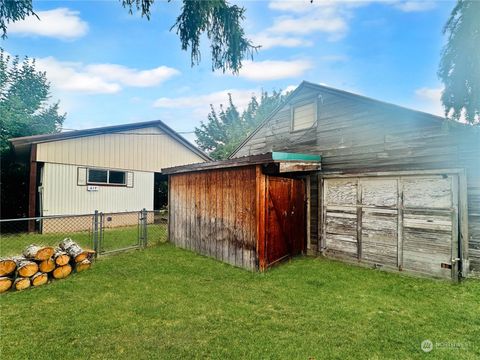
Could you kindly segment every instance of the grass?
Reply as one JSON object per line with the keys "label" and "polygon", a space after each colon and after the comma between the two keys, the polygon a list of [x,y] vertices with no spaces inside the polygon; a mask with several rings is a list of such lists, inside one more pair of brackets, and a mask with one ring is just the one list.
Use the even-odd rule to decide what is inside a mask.
{"label": "grass", "polygon": [[[299,258],[270,270],[266,274],[251,273],[166,244],[153,248],[102,258],[88,271],[42,287],[21,292],[10,292],[0,296],[1,326],[1,357],[5,359],[81,358],[98,359],[157,359],[170,358],[261,359],[391,359],[410,358],[469,359],[480,358],[480,282],[471,280],[458,285],[442,281],[414,278],[357,267],[322,258]],[[419,348],[423,339],[430,339],[437,346],[428,355]]]}
{"label": "grass", "polygon": [[[32,243],[45,245],[56,246],[66,237],[71,238],[83,247],[93,248],[92,232],[88,231],[83,231],[79,232],[72,232],[58,233],[40,234],[23,232],[10,234],[0,234],[0,257],[21,254],[24,248]],[[103,249],[106,251],[113,250],[136,245],[138,242],[138,227],[136,225],[110,229],[104,229],[103,238]],[[150,245],[166,241],[167,231],[167,224],[152,224],[147,226],[148,241]]]}

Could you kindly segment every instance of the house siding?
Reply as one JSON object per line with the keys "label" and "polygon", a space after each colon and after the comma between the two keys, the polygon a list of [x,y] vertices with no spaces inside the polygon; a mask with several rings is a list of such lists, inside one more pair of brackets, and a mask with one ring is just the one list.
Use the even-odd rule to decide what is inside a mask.
{"label": "house siding", "polygon": [[[475,275],[480,269],[480,132],[455,125],[448,126],[438,119],[431,116],[370,100],[356,99],[338,92],[306,85],[297,91],[296,95],[263,126],[258,129],[232,156],[237,157],[275,151],[297,152],[318,154],[322,156],[322,173],[341,172],[345,173],[389,171],[451,169],[465,168],[467,182],[469,254],[471,269]],[[291,133],[291,106],[307,101],[317,102],[317,123],[315,127],[302,132]],[[313,231],[314,218],[311,218],[311,244],[318,243],[319,234]],[[318,215],[312,203],[312,214]]]}
{"label": "house siding", "polygon": [[36,161],[42,162],[90,166],[117,169],[123,169],[143,171],[160,172],[162,168],[206,161],[183,145],[163,132],[157,126],[125,131],[119,133],[110,133],[42,143],[37,144],[37,150]]}

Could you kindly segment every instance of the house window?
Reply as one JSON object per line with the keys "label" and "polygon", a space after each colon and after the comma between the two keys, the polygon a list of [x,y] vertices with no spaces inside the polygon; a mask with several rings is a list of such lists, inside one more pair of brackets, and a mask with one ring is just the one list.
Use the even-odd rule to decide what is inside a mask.
{"label": "house window", "polygon": [[88,184],[97,184],[118,185],[126,185],[126,172],[122,171],[110,170],[88,169]]}
{"label": "house window", "polygon": [[296,106],[292,107],[292,125],[291,127],[292,131],[304,130],[312,127],[316,122],[316,103],[312,102],[304,105]]}

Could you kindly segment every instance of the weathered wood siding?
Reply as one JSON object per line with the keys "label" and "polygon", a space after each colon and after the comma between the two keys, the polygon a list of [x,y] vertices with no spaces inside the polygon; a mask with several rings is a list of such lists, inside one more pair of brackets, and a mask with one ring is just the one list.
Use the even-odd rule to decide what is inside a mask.
{"label": "weathered wood siding", "polygon": [[[295,96],[247,141],[243,145],[233,156],[237,157],[275,151],[297,152],[318,154],[322,155],[322,172],[346,172],[387,171],[465,168],[467,175],[469,254],[472,272],[480,272],[480,132],[472,129],[459,126],[447,126],[437,118],[429,115],[324,88],[312,86],[302,86]],[[304,131],[291,132],[291,106],[313,100],[317,105],[317,125]]]}
{"label": "weathered wood siding", "polygon": [[253,270],[257,268],[256,259],[256,246],[257,232],[256,211],[257,203],[256,170],[255,166],[219,170],[212,170],[170,175],[169,194],[170,214],[169,233],[170,241],[179,247],[189,249],[204,255],[212,257],[232,265]]}

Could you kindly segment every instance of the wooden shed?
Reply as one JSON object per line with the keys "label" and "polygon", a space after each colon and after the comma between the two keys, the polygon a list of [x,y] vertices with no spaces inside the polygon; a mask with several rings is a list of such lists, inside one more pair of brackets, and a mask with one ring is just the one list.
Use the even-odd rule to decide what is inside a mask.
{"label": "wooden shed", "polygon": [[195,251],[233,265],[252,270],[263,270],[284,259],[305,252],[306,248],[306,196],[305,175],[320,170],[320,156],[275,152],[251,156],[229,160],[175,167],[163,170],[169,177],[169,240],[177,246]]}

